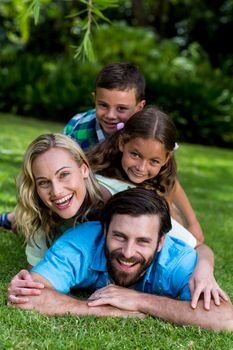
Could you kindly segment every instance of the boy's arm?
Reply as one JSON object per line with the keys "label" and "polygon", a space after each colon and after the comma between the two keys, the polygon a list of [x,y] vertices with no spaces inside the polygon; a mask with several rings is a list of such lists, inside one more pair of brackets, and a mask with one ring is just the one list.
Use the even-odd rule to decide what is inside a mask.
{"label": "boy's arm", "polygon": [[184,219],[187,226],[187,228],[197,239],[199,244],[203,243],[204,239],[203,232],[194,212],[189,200],[184,190],[178,180],[176,180],[175,189],[173,193],[173,196],[172,201],[181,213],[181,214]]}
{"label": "boy's arm", "polygon": [[93,307],[95,306],[112,305],[112,306],[127,310],[136,311],[180,325],[194,325],[215,330],[228,330],[233,331],[233,308],[231,302],[223,302],[221,306],[211,305],[211,311],[205,311],[200,300],[195,310],[191,308],[188,301],[182,301],[168,298],[168,297],[154,295],[138,292],[131,289],[121,287],[113,285],[109,285],[97,291],[89,298],[88,305]]}

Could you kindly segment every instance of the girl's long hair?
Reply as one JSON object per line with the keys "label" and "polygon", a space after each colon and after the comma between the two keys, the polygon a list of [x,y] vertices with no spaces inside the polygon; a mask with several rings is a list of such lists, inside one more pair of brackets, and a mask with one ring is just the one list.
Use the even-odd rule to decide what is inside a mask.
{"label": "girl's long hair", "polygon": [[149,189],[154,189],[162,195],[169,196],[175,185],[176,173],[176,164],[173,152],[177,141],[176,128],[170,117],[155,106],[148,106],[133,115],[125,124],[124,128],[118,131],[102,143],[87,153],[90,165],[94,173],[103,175],[107,177],[114,178],[125,181],[129,181],[121,165],[122,154],[119,149],[119,142],[125,144],[136,138],[151,139],[157,140],[163,144],[166,150],[170,155],[169,159],[161,169],[157,176],[142,183],[141,186],[145,187]]}
{"label": "girl's long hair", "polygon": [[84,180],[86,185],[86,195],[83,203],[74,220],[81,222],[85,220],[90,210],[96,209],[101,202],[101,198],[99,186],[89,166],[88,160],[79,145],[69,137],[61,134],[56,133],[54,134],[45,134],[40,136],[30,144],[25,154],[21,171],[16,180],[18,194],[17,197],[16,215],[17,229],[25,235],[26,241],[29,241],[35,238],[35,234],[40,230],[44,232],[46,237],[46,241],[49,242],[59,233],[56,225],[62,219],[54,214],[41,200],[37,193],[35,180],[32,171],[32,163],[37,157],[52,148],[60,148],[68,151],[79,166],[84,163],[89,169],[89,176]]}

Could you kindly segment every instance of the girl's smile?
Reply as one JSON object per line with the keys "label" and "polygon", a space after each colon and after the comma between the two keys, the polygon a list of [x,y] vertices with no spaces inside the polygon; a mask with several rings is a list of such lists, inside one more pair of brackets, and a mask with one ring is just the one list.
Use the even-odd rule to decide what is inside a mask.
{"label": "girl's smile", "polygon": [[157,140],[153,139],[145,139],[137,137],[124,144],[120,142],[119,148],[122,153],[122,159],[121,161],[122,167],[125,172],[130,180],[134,183],[141,183],[156,176],[159,172],[162,166],[168,161],[169,155],[165,148],[163,144]]}

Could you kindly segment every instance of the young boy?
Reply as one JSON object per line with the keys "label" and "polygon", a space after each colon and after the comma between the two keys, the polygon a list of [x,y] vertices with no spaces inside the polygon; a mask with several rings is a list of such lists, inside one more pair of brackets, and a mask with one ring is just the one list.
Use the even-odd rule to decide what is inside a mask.
{"label": "young boy", "polygon": [[145,92],[145,80],[142,74],[134,64],[123,62],[109,64],[101,70],[96,79],[95,92],[93,92],[93,96],[95,103],[95,108],[86,112],[75,115],[68,123],[64,129],[64,133],[70,136],[85,150],[105,140],[107,137],[115,132],[119,123],[124,123],[136,112],[142,109],[145,104],[144,96]]}
{"label": "young boy", "polygon": [[[72,138],[85,150],[103,141],[117,130],[117,125],[125,122],[136,112],[142,109],[146,102],[144,98],[145,92],[145,80],[143,75],[135,65],[125,62],[117,62],[106,65],[99,73],[96,79],[95,88],[95,92],[93,92],[93,96],[95,103],[95,108],[86,112],[75,115],[64,128],[64,133]],[[14,212],[9,213],[4,213],[0,214],[0,227],[11,230],[15,224]]]}

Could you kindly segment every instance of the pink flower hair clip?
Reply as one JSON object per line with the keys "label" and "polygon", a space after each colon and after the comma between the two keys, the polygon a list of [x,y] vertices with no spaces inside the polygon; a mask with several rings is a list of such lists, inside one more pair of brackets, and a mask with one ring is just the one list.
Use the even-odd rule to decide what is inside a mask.
{"label": "pink flower hair clip", "polygon": [[117,127],[116,125],[118,131],[119,130],[120,130],[124,128],[125,124],[122,122],[117,123]]}

